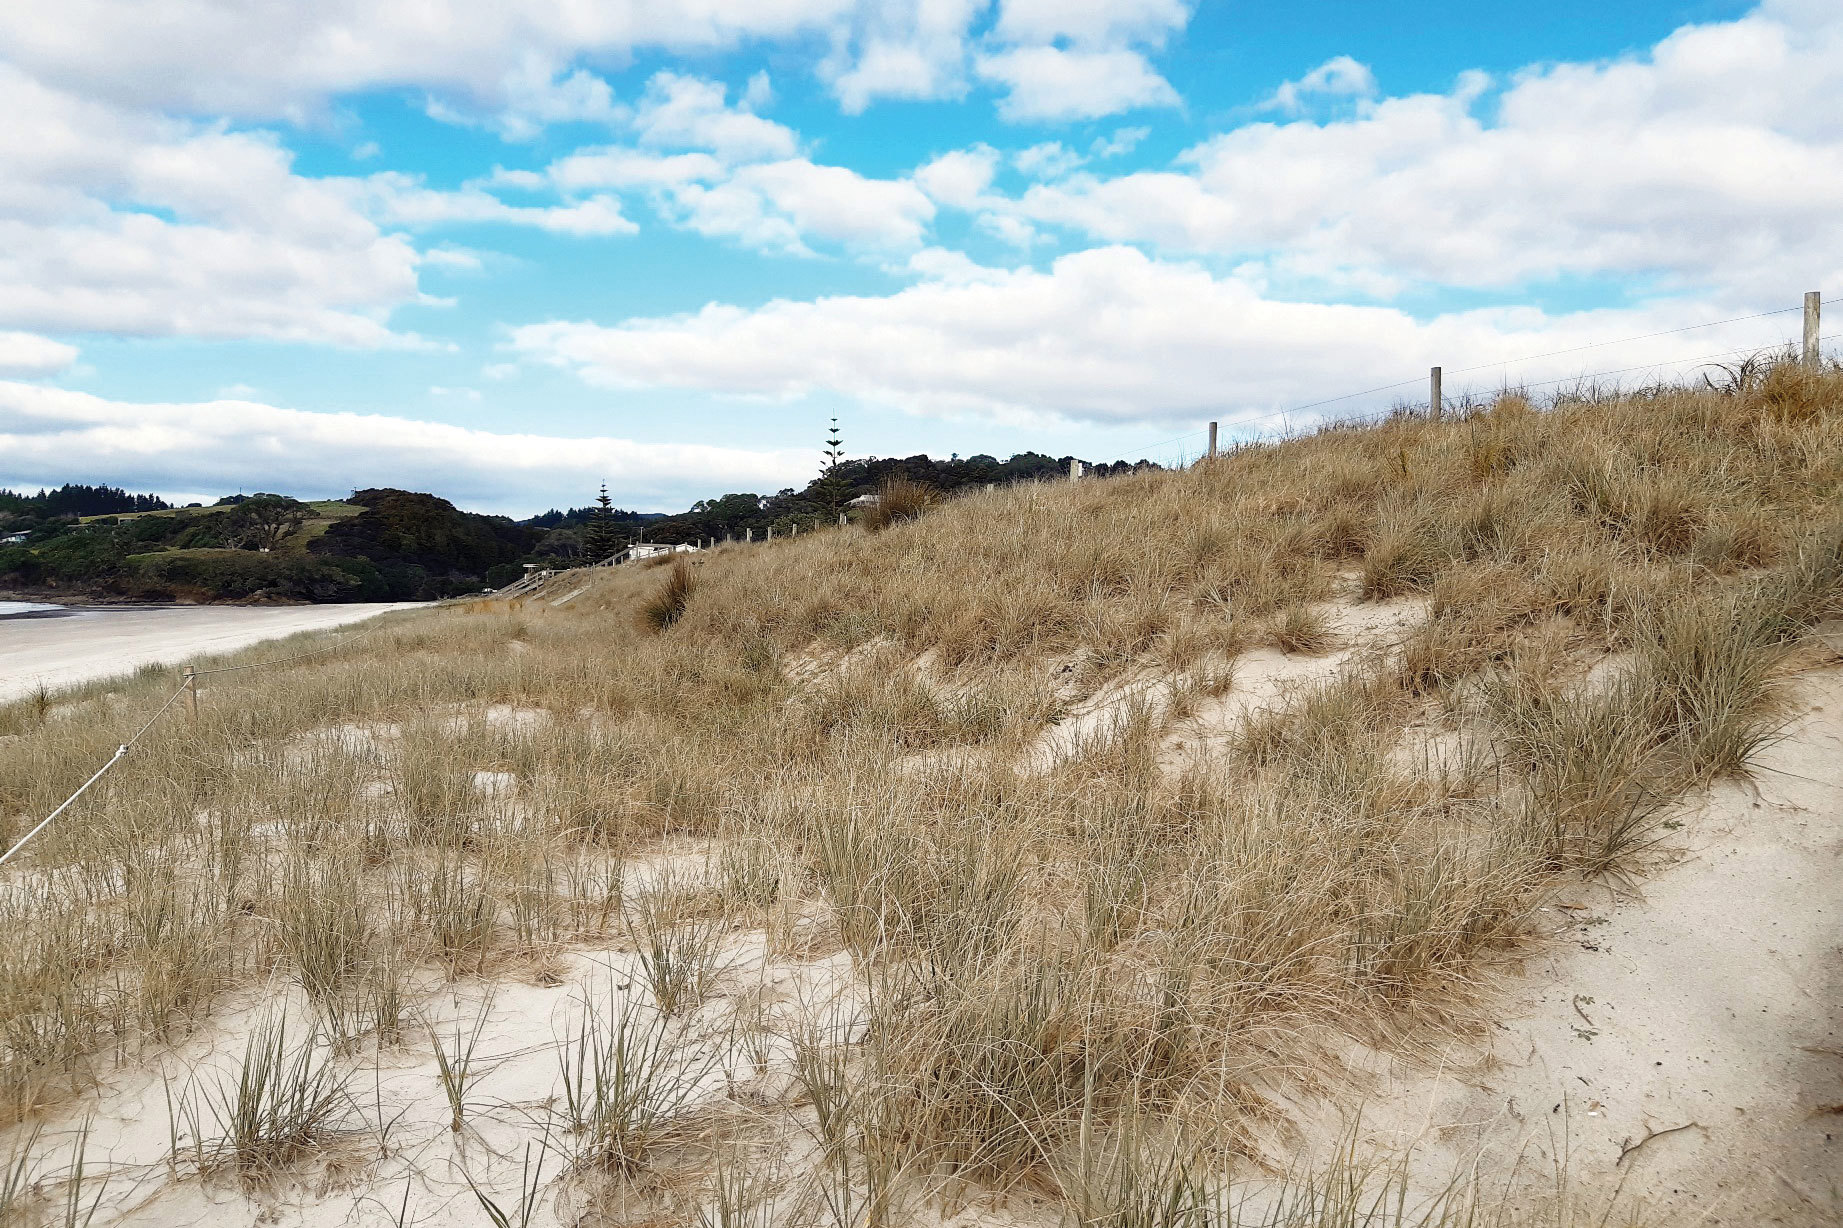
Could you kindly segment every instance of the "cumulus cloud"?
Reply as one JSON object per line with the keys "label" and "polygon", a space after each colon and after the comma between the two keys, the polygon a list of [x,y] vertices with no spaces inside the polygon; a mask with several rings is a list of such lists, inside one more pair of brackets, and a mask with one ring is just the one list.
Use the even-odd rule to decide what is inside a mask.
{"label": "cumulus cloud", "polygon": [[488,112],[477,114],[468,105],[431,96],[424,107],[433,119],[490,128],[507,141],[530,141],[538,138],[549,125],[576,122],[613,126],[627,116],[627,109],[615,100],[611,86],[599,76],[581,69],[559,74],[541,58],[528,55],[518,68],[508,73]]}
{"label": "cumulus cloud", "polygon": [[606,436],[574,437],[492,432],[384,415],[308,412],[240,400],[187,403],[123,402],[47,386],[0,381],[0,485],[54,484],[65,481],[102,481],[153,490],[220,490],[255,487],[312,496],[372,485],[410,485],[432,490],[469,508],[527,515],[557,502],[557,490],[590,490],[603,479],[620,492],[624,505],[674,509],[713,490],[777,490],[811,469],[809,451],[755,451],[702,444],[656,444]]}
{"label": "cumulus cloud", "polygon": [[911,182],[864,177],[844,167],[818,165],[803,158],[741,167],[713,185],[689,182],[670,188],[668,208],[674,210],[680,223],[702,234],[738,239],[751,247],[808,255],[808,238],[863,248],[909,248],[919,244],[934,213],[934,203]]}
{"label": "cumulus cloud", "polygon": [[1003,0],[991,36],[992,49],[975,61],[979,77],[1008,88],[998,107],[1000,117],[1010,122],[1057,122],[1095,118],[1132,109],[1178,105],[1175,89],[1152,68],[1144,52],[1157,49],[1189,20],[1189,8],[1182,0]]}
{"label": "cumulus cloud", "polygon": [[294,175],[291,155],[270,137],[127,111],[45,87],[13,69],[0,65],[0,166],[0,326],[152,336],[263,337],[375,347],[395,340],[384,321],[389,309],[416,296],[417,252],[405,238],[382,231],[340,184]]}
{"label": "cumulus cloud", "polygon": [[833,34],[834,51],[821,65],[821,75],[827,77],[843,111],[857,115],[879,98],[922,100],[957,97],[965,92],[964,70],[970,26],[986,5],[986,0],[882,0],[857,6],[850,20]]}
{"label": "cumulus cloud", "polygon": [[1311,99],[1322,97],[1333,98],[1367,98],[1376,94],[1377,84],[1373,74],[1367,66],[1347,55],[1340,55],[1321,64],[1300,78],[1283,83],[1263,104],[1263,109],[1281,110],[1293,115],[1302,111]]}
{"label": "cumulus cloud", "polygon": [[[394,224],[421,227],[453,223],[499,223],[532,226],[549,232],[583,237],[637,234],[638,226],[622,214],[620,200],[605,194],[554,206],[512,206],[476,186],[450,191],[425,188],[416,178],[398,173],[381,173],[355,185],[368,201],[370,211]],[[430,253],[424,257],[425,262],[452,264],[448,256]]]}
{"label": "cumulus cloud", "polygon": [[820,35],[846,27],[859,8],[881,8],[870,0],[785,0],[756,4],[703,0],[666,4],[640,0],[608,0],[594,4],[492,0],[437,0],[411,5],[342,0],[279,5],[266,0],[152,0],[124,5],[115,0],[20,0],[0,7],[0,42],[10,59],[45,81],[128,106],[259,119],[298,118],[321,108],[327,98],[368,89],[413,86],[451,95],[474,106],[525,108],[532,119],[550,102],[531,108],[530,82],[544,80],[546,99],[563,103],[572,119],[593,112],[602,99],[591,83],[563,75],[570,61],[581,55],[621,56],[645,48],[671,53],[721,51],[749,41]]}
{"label": "cumulus cloud", "polygon": [[915,171],[914,181],[930,198],[942,204],[963,209],[972,209],[978,207],[992,185],[999,161],[999,153],[989,146],[979,145],[966,150],[952,151],[937,157]]}
{"label": "cumulus cloud", "polygon": [[1000,117],[1012,122],[1049,122],[1096,118],[1136,108],[1174,106],[1180,101],[1173,87],[1151,67],[1143,54],[1134,50],[1076,51],[1046,45],[1013,49],[981,57],[976,66],[981,77],[1005,85],[1009,91],[999,104]]}
{"label": "cumulus cloud", "polygon": [[[574,371],[589,382],[610,387],[692,389],[709,393],[775,397],[840,396],[924,414],[985,416],[1007,421],[1081,420],[1114,423],[1259,414],[1401,379],[1418,381],[1434,362],[1457,369],[1696,322],[1709,305],[1680,303],[1641,312],[1589,312],[1554,318],[1530,309],[1469,311],[1423,320],[1393,308],[1284,301],[1263,295],[1257,286],[1189,264],[1155,260],[1133,247],[1105,247],[1063,256],[1048,271],[980,269],[947,253],[925,252],[911,264],[932,279],[887,297],[839,296],[798,302],[778,300],[753,310],[716,303],[689,315],[631,320],[610,327],[580,320],[531,324],[514,331],[512,345],[525,357]],[[1636,361],[1674,362],[1766,336],[1757,325],[1653,339]],[[1587,371],[1633,350],[1555,359],[1477,375],[1482,385]]]}
{"label": "cumulus cloud", "polygon": [[1664,288],[1729,287],[1741,302],[1843,278],[1843,121],[1830,101],[1843,94],[1843,17],[1834,10],[1773,5],[1737,21],[1684,27],[1645,54],[1602,63],[1547,65],[1517,75],[1495,95],[1485,77],[1467,73],[1450,93],[1376,99],[1355,116],[1326,122],[1255,123],[1212,137],[1183,154],[1176,170],[1081,178],[1028,190],[1012,207],[1017,217],[1110,241],[1129,241],[1266,262],[1280,275],[1291,269],[1328,270],[1337,284],[1508,288],[1560,277],[1648,277]]}
{"label": "cumulus cloud", "polygon": [[1087,158],[1069,149],[1060,142],[1044,142],[1019,151],[1013,155],[1013,165],[1021,172],[1034,178],[1056,178],[1066,174],[1084,163]]}
{"label": "cumulus cloud", "polygon": [[67,368],[74,362],[79,352],[75,347],[33,334],[13,331],[0,331],[0,374],[35,376],[52,374]]}
{"label": "cumulus cloud", "polygon": [[995,30],[998,37],[1017,43],[1049,43],[1064,39],[1085,46],[1111,46],[1139,43],[1161,45],[1169,35],[1183,28],[1189,19],[1189,5],[1182,0],[1002,0]]}
{"label": "cumulus cloud", "polygon": [[658,147],[708,150],[722,161],[731,162],[790,157],[798,144],[792,129],[725,103],[726,89],[721,83],[671,72],[655,73],[637,110],[635,122],[641,144]]}

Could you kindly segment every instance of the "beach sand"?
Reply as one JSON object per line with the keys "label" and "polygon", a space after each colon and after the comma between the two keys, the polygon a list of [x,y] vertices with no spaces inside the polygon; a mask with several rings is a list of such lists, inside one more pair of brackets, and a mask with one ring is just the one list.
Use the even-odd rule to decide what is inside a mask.
{"label": "beach sand", "polygon": [[26,696],[41,686],[55,690],[105,678],[129,674],[148,664],[178,665],[271,639],[361,621],[389,611],[415,607],[416,602],[268,607],[199,606],[136,607],[78,606],[61,615],[0,619],[0,703]]}

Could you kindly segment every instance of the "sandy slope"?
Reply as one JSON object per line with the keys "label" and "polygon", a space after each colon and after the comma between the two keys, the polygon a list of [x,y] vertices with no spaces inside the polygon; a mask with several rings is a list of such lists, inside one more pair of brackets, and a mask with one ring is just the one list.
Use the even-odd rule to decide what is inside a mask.
{"label": "sandy slope", "polygon": [[[1416,1146],[1423,1173],[1449,1173],[1483,1150],[1482,1170],[1499,1180],[1521,1159],[1519,1204],[1539,1198],[1564,1150],[1569,1172],[1602,1199],[1619,1190],[1619,1207],[1652,1212],[1651,1223],[1843,1224],[1843,669],[1807,674],[1793,690],[1796,714],[1783,739],[1763,754],[1751,782],[1723,784],[1679,813],[1671,864],[1622,892],[1600,884],[1563,894],[1552,941],[1505,989],[1486,1054],[1449,1052],[1450,1067],[1437,1073],[1370,1056],[1374,1095],[1362,1106],[1361,1138],[1386,1152]],[[1340,1123],[1321,1119],[1322,1137],[1334,1137]]]}
{"label": "sandy slope", "polygon": [[54,689],[128,673],[150,664],[181,664],[192,659],[233,651],[261,641],[362,620],[395,609],[414,608],[414,603],[261,607],[195,606],[155,607],[82,607],[65,616],[0,620],[0,703],[21,697],[42,685]]}

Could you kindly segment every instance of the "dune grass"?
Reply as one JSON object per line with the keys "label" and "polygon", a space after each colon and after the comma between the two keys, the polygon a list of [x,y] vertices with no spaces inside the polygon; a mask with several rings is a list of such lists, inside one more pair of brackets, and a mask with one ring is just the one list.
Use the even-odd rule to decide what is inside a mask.
{"label": "dune grass", "polygon": [[[1843,557],[1843,376],[1776,367],[1730,390],[1663,388],[1534,406],[1519,396],[1438,424],[1409,416],[1252,447],[1188,470],[973,493],[870,532],[831,530],[655,569],[617,568],[567,607],[476,605],[386,621],[308,664],[232,676],[202,694],[199,721],[166,720],[0,881],[0,1112],[23,1122],[209,1019],[229,994],[272,977],[299,983],[333,1054],[362,1036],[400,1044],[415,978],[493,978],[583,944],[634,950],[650,1006],[587,999],[558,1065],[574,1173],[643,1174],[701,1102],[674,1043],[722,981],[721,944],[760,928],[776,950],[846,951],[864,996],[860,1028],[793,1039],[795,1097],[820,1117],[813,1197],[838,1223],[885,1223],[917,1186],[1043,1190],[1107,1224],[1219,1222],[1204,1173],[1247,1153],[1272,1078],[1316,1079],[1327,1032],[1388,1044],[1406,1024],[1461,1026],[1479,969],[1530,933],[1530,914],[1559,876],[1637,870],[1671,799],[1746,765],[1779,723],[1774,680],[1805,627],[1837,614]],[[1046,759],[1038,739],[1105,682],[1143,674],[1232,688],[1235,656],[1256,644],[1312,655],[1337,647],[1324,602],[1416,601],[1426,614],[1399,645],[1363,647],[1311,696],[1248,721],[1206,765],[1166,755],[1167,715],[1142,705]],[[0,710],[0,839],[10,840],[64,798],[165,696],[154,677]],[[302,1102],[227,1091],[204,1100],[224,1127],[199,1160],[273,1169],[329,1133],[328,1079],[275,1032],[254,1038],[247,1063],[291,1080]],[[1430,775],[1400,751],[1415,722],[1477,730],[1492,771]],[[1069,1177],[1148,1120],[1196,1142],[1186,1155]],[[710,851],[705,888],[631,876],[635,862],[685,848]],[[1343,1223],[1358,1194],[1311,1181],[1282,1223]],[[756,1187],[728,1167],[725,1198]]]}

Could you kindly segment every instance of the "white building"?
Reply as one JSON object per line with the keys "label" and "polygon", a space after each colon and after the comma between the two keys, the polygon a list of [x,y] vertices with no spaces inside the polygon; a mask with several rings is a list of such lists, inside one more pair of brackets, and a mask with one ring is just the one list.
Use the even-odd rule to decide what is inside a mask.
{"label": "white building", "polygon": [[634,543],[613,558],[612,562],[619,563],[635,562],[649,558],[670,554],[696,552],[699,548],[691,543]]}

